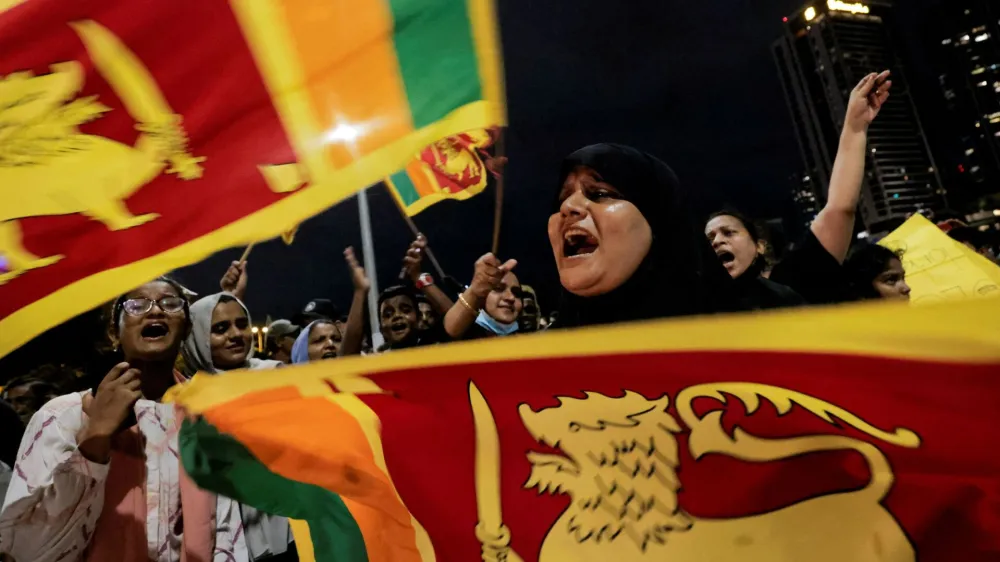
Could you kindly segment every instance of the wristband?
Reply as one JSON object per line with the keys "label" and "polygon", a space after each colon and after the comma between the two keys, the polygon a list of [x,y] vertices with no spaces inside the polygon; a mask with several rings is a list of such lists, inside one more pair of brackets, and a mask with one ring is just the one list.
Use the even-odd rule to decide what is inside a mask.
{"label": "wristband", "polygon": [[416,289],[423,289],[427,287],[435,284],[433,277],[427,273],[422,273],[418,278],[415,283]]}

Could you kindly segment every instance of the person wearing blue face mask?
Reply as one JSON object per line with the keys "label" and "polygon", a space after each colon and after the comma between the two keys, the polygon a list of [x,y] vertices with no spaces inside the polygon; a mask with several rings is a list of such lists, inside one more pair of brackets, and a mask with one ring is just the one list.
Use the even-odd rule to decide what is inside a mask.
{"label": "person wearing blue face mask", "polygon": [[473,280],[469,288],[459,296],[458,301],[445,316],[444,325],[447,335],[454,339],[475,339],[487,337],[506,336],[516,333],[518,329],[518,322],[523,306],[520,282],[515,274],[511,271],[516,265],[516,259],[502,264],[493,254],[486,254],[476,262]]}

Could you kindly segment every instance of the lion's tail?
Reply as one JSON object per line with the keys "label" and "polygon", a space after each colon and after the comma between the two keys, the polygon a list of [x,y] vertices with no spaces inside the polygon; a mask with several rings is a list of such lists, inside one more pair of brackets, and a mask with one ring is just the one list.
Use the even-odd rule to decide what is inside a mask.
{"label": "lion's tail", "polygon": [[730,438],[721,425],[722,411],[714,410],[701,417],[694,413],[692,405],[695,398],[706,397],[726,402],[725,393],[742,400],[748,414],[753,413],[759,406],[761,396],[773,403],[779,414],[787,413],[794,403],[806,409],[833,425],[837,425],[836,419],[880,440],[896,445],[911,448],[919,446],[920,438],[908,429],[898,428],[891,433],[879,429],[841,408],[804,394],[772,386],[749,383],[718,383],[699,385],[687,388],[678,395],[676,404],[680,418],[690,429],[689,447],[694,457],[698,458],[707,453],[724,453],[740,459],[758,462],[766,462],[795,456],[810,452],[837,450],[855,450],[865,457],[871,472],[871,481],[863,492],[881,500],[889,492],[894,478],[888,461],[878,448],[867,442],[840,435],[815,435],[776,439],[765,439],[747,433],[737,427]]}

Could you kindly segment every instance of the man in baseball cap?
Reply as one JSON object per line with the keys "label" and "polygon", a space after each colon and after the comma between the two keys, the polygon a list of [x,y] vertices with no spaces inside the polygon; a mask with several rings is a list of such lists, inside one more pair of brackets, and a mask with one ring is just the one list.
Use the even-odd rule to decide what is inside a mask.
{"label": "man in baseball cap", "polygon": [[291,352],[295,339],[302,328],[285,319],[280,319],[273,322],[268,326],[267,339],[266,345],[270,355],[270,358],[287,364],[291,364]]}
{"label": "man in baseball cap", "polygon": [[301,327],[305,327],[310,323],[316,320],[327,319],[334,321],[340,320],[340,313],[338,308],[328,299],[317,298],[310,301],[305,306],[301,312],[296,314],[292,319],[293,323]]}

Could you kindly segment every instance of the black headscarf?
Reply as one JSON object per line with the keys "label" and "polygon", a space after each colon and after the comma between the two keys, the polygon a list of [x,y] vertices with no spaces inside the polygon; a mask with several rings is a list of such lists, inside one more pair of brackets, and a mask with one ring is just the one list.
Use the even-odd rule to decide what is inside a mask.
{"label": "black headscarf", "polygon": [[740,308],[734,293],[732,280],[721,264],[701,231],[694,222],[681,192],[678,179],[670,167],[655,157],[630,147],[616,144],[598,144],[585,147],[571,154],[564,160],[560,175],[559,190],[569,174],[579,166],[589,167],[599,174],[603,181],[613,186],[642,213],[652,230],[652,243],[649,251],[634,274],[622,285],[609,293],[594,297],[580,297],[563,289],[558,318],[560,328],[667,317],[732,311]]}

